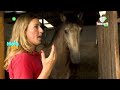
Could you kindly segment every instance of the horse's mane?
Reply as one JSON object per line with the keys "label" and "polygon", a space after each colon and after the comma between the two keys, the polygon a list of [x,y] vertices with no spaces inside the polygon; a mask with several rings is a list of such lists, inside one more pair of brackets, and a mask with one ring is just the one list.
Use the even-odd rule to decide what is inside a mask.
{"label": "horse's mane", "polygon": [[60,26],[59,24],[59,26],[55,28],[55,31],[51,40],[49,44],[44,44],[44,47],[47,48],[51,46],[54,42],[56,38],[57,38],[61,28],[63,25],[62,23]]}

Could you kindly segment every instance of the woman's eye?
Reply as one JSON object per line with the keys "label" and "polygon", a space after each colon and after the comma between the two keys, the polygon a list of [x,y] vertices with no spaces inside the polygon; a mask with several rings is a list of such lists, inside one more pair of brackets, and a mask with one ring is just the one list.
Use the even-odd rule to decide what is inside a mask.
{"label": "woman's eye", "polygon": [[38,28],[38,26],[33,26],[36,28]]}

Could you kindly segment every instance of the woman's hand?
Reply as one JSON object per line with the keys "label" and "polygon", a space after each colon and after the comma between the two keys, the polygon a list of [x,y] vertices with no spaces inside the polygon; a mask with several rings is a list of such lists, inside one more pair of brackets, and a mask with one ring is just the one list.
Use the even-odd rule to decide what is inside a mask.
{"label": "woman's hand", "polygon": [[39,79],[44,79],[48,78],[54,66],[56,61],[56,56],[57,58],[56,53],[56,52],[54,44],[53,43],[52,48],[50,54],[48,58],[45,58],[45,54],[43,50],[41,50],[41,59],[43,67],[42,71],[38,78]]}

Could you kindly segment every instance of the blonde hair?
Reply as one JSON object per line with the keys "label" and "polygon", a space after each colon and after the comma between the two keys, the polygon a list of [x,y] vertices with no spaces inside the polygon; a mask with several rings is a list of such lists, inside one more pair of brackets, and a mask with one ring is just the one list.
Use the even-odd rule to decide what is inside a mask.
{"label": "blonde hair", "polygon": [[30,53],[34,52],[33,51],[33,48],[34,46],[28,42],[26,35],[26,31],[29,24],[32,19],[37,18],[39,17],[34,14],[30,13],[25,13],[27,14],[24,14],[19,17],[18,18],[15,23],[13,27],[12,36],[10,40],[10,42],[11,42],[15,41],[19,43],[19,47],[18,45],[17,48],[14,48],[10,46],[7,47],[7,54],[6,55],[4,68],[7,70],[10,63],[13,57],[17,54],[22,51],[26,51]]}

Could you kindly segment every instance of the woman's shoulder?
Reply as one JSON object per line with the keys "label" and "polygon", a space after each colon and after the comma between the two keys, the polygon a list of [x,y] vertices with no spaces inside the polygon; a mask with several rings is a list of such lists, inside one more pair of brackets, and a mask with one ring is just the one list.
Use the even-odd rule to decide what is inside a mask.
{"label": "woman's shoulder", "polygon": [[32,62],[30,63],[34,62],[35,58],[38,58],[39,56],[36,57],[37,54],[38,55],[38,53],[36,54],[36,53],[22,52],[17,53],[12,59],[12,62],[15,63],[19,63],[19,62],[24,63],[28,63]]}
{"label": "woman's shoulder", "polygon": [[24,61],[24,62],[29,60],[29,61],[33,59],[31,54],[27,52],[23,52],[16,54],[13,58],[13,62],[14,62],[18,61],[16,62],[20,61]]}
{"label": "woman's shoulder", "polygon": [[23,57],[29,58],[31,55],[30,53],[26,52],[21,52],[15,55],[16,58]]}
{"label": "woman's shoulder", "polygon": [[28,68],[32,68],[34,60],[33,59],[29,53],[25,52],[22,52],[18,53],[13,57],[11,62],[9,66],[9,71],[12,67],[13,71],[16,67],[17,69],[20,68],[18,69],[22,68],[20,69]]}
{"label": "woman's shoulder", "polygon": [[28,60],[29,59],[30,60],[34,59],[36,56],[37,55],[41,55],[39,53],[35,52],[31,53],[27,52],[21,52],[17,54],[14,56],[14,59],[20,59],[25,60],[23,59]]}

